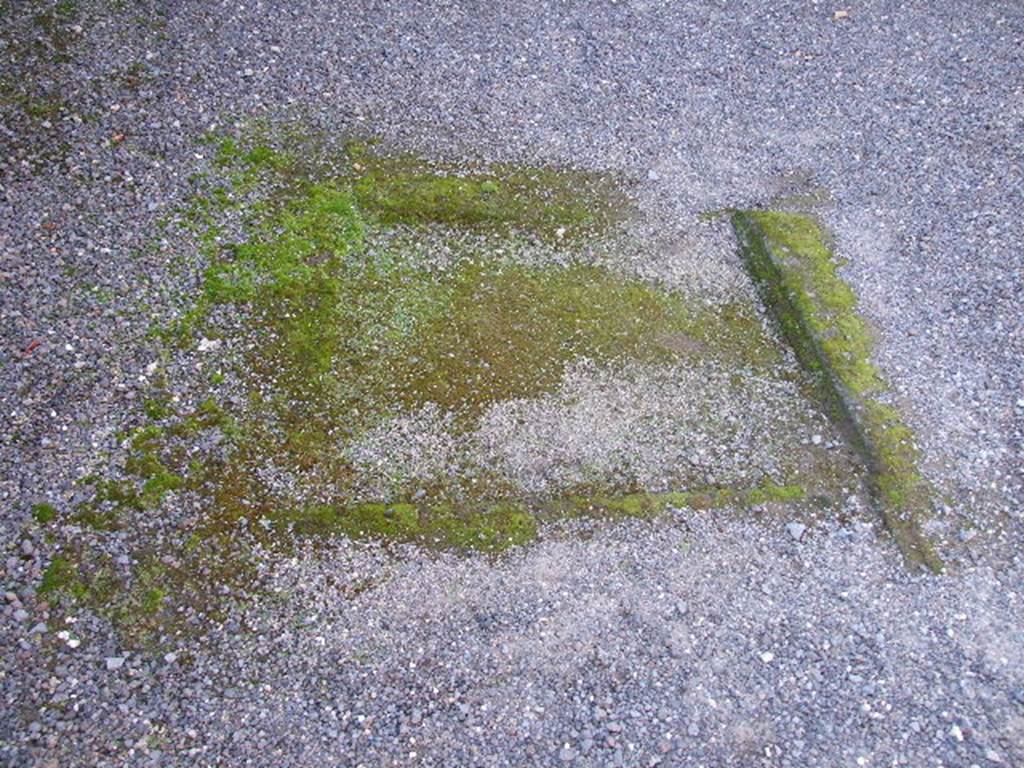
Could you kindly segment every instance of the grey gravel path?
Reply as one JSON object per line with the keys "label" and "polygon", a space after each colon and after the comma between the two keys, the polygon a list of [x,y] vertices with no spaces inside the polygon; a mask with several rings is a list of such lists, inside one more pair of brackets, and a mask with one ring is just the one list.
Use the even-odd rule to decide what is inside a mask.
{"label": "grey gravel path", "polygon": [[[1017,2],[516,4],[95,2],[0,3],[0,527],[5,605],[0,610],[0,762],[12,766],[173,765],[372,765],[987,766],[1024,764],[1024,618],[1021,605],[1024,382],[1024,216],[1024,11]],[[820,209],[879,339],[879,362],[896,389],[952,516],[974,523],[945,578],[910,577],[891,544],[863,521],[812,526],[801,534],[776,518],[681,512],[672,526],[639,524],[560,532],[502,562],[348,544],[270,564],[262,577],[271,596],[239,609],[206,636],[156,656],[125,652],[102,623],[84,614],[60,636],[40,624],[43,610],[33,591],[51,554],[45,537],[26,523],[33,502],[67,503],[134,412],[151,351],[142,336],[160,306],[139,306],[137,296],[175,293],[158,249],[147,248],[156,220],[180,203],[208,159],[196,137],[246,115],[281,120],[291,114],[331,132],[380,135],[387,145],[438,155],[549,162],[612,170],[639,181],[640,202],[660,220],[693,220],[697,212],[810,191],[828,193]]]}

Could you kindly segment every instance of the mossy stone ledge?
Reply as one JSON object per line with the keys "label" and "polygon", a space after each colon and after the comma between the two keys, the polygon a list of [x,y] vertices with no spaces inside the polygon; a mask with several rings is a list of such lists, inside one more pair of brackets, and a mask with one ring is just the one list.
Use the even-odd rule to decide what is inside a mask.
{"label": "mossy stone ledge", "polygon": [[802,366],[812,374],[818,394],[828,414],[837,422],[868,467],[874,499],[887,527],[910,563],[939,573],[945,565],[922,527],[932,510],[932,489],[918,469],[919,452],[911,429],[905,424],[897,409],[881,400],[889,387],[872,361],[873,341],[867,322],[857,313],[857,297],[837,272],[838,264],[821,226],[810,216],[798,213],[762,210],[733,212],[731,218],[745,263],[763,301]]}

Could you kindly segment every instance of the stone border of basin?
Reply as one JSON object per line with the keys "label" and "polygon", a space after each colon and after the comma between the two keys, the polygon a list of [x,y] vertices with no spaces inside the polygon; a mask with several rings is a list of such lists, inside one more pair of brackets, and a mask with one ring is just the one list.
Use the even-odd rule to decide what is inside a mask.
{"label": "stone border of basin", "polygon": [[922,528],[934,509],[934,491],[918,468],[919,452],[912,432],[890,401],[891,390],[872,361],[873,341],[867,322],[856,312],[857,296],[837,273],[838,264],[825,232],[814,218],[802,213],[764,210],[730,211],[730,217],[745,265],[764,304],[801,365],[812,375],[817,393],[830,417],[834,419],[869,469],[873,502],[910,566],[941,573],[945,567],[934,543]]}

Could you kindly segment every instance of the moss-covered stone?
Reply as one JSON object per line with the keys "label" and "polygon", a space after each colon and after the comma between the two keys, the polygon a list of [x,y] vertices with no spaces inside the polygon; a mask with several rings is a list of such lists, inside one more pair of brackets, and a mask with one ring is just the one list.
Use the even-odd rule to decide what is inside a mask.
{"label": "moss-covered stone", "polygon": [[[251,395],[248,406],[231,414],[209,399],[191,413],[177,414],[159,392],[145,404],[151,424],[134,434],[126,470],[135,480],[104,481],[89,509],[93,525],[113,525],[121,504],[135,511],[152,508],[171,490],[192,489],[211,496],[212,530],[226,530],[241,517],[290,521],[298,531],[330,529],[352,535],[367,532],[426,542],[492,542],[521,539],[529,525],[506,535],[486,507],[514,497],[512,490],[476,477],[431,490],[428,504],[401,513],[355,496],[358,471],[344,448],[393,415],[432,405],[453,416],[452,429],[466,435],[490,405],[554,391],[570,364],[584,359],[598,365],[669,362],[694,356],[748,369],[767,369],[780,359],[753,309],[737,303],[714,307],[691,303],[681,294],[573,256],[538,262],[510,257],[536,237],[571,240],[570,232],[596,234],[614,221],[619,204],[600,177],[527,168],[461,169],[407,157],[382,157],[366,145],[350,144],[341,169],[326,174],[300,152],[257,134],[241,139],[215,139],[217,164],[226,177],[193,205],[200,240],[209,257],[200,294],[178,328],[182,339],[223,334],[208,318],[217,305],[231,304],[251,318],[247,356],[237,378]],[[422,258],[414,240],[378,240],[375,233],[396,223],[412,227],[443,225],[443,231],[474,231],[486,239],[480,248],[453,238],[443,243],[450,256],[442,269]],[[316,486],[321,503],[292,514],[260,478],[268,466]],[[229,461],[185,461],[189,444],[211,428],[230,435],[234,448]],[[250,215],[245,240],[223,243],[216,212],[247,196]],[[606,512],[648,502],[622,498],[607,506]],[[389,498],[407,499],[415,489],[398,485]],[[254,190],[262,183],[275,190],[266,202]],[[702,496],[689,503],[716,503]]]}
{"label": "moss-covered stone", "polygon": [[605,517],[638,517],[643,518],[656,516],[671,508],[683,508],[706,509],[729,506],[750,507],[772,502],[789,503],[802,500],[806,495],[804,487],[795,484],[782,486],[771,483],[746,489],[722,487],[658,493],[644,492],[616,495],[573,495],[547,503],[541,508],[547,515],[570,516],[593,515]]}
{"label": "moss-covered stone", "polygon": [[[419,508],[415,518],[391,515],[387,506],[355,502],[349,490],[357,472],[339,449],[394,414],[430,404],[456,415],[456,429],[469,430],[486,407],[507,400],[531,397],[556,389],[569,363],[583,358],[601,365],[627,361],[664,362],[695,354],[757,369],[776,363],[779,357],[751,308],[736,304],[712,308],[689,303],[683,295],[578,259],[538,265],[493,254],[523,247],[520,238],[545,229],[606,226],[610,205],[589,200],[578,177],[535,169],[465,174],[410,158],[384,158],[350,147],[350,173],[328,178],[315,176],[297,184],[289,153],[227,140],[219,143],[218,160],[226,170],[281,176],[289,190],[252,223],[247,240],[219,247],[206,270],[202,293],[188,316],[188,330],[216,336],[206,318],[213,306],[230,303],[250,314],[255,338],[241,379],[254,395],[230,467],[204,466],[202,482],[211,485],[222,527],[241,517],[279,518],[283,504],[262,489],[257,477],[269,464],[303,477],[315,473],[330,502],[293,514],[296,530],[330,529],[352,535],[368,532],[427,542],[494,542],[504,536],[494,514],[441,512],[444,499],[478,510],[505,497],[475,485],[468,500],[465,487],[435,489],[431,506]],[[463,248],[454,240],[449,263],[437,270],[408,244],[381,245],[370,237],[383,224],[396,222],[503,230],[484,248]],[[152,447],[152,430],[135,436],[128,471],[145,480],[136,503],[146,507],[168,490],[191,484],[186,470],[167,466],[167,451]],[[199,424],[200,412],[163,424],[167,437],[187,440],[213,423]],[[413,490],[396,488],[395,499]]]}
{"label": "moss-covered stone", "polygon": [[[686,305],[681,297],[595,266],[534,267],[467,256],[440,273],[400,252],[370,252],[365,245],[366,224],[348,187],[325,183],[311,188],[279,215],[271,218],[251,241],[226,249],[207,272],[203,301],[211,305],[226,302],[251,306],[272,341],[253,370],[271,370],[292,401],[314,401],[322,408],[331,399],[339,405],[361,402],[361,411],[383,410],[388,402],[407,404],[434,402],[445,407],[484,403],[546,391],[559,379],[567,361],[583,356],[598,361],[671,355],[670,338],[703,335],[706,317]],[[755,319],[747,317],[748,328],[756,334]]]}
{"label": "moss-covered stone", "polygon": [[888,390],[882,375],[872,362],[873,339],[866,321],[856,312],[857,297],[837,272],[838,264],[818,223],[808,215],[774,211],[735,212],[732,217],[748,268],[766,304],[801,363],[815,378],[818,392],[829,413],[843,429],[869,468],[876,499],[886,524],[909,561],[939,572],[944,564],[921,527],[931,511],[931,489],[917,469],[918,453],[912,433],[895,408],[878,399]]}
{"label": "moss-covered stone", "polygon": [[283,515],[281,520],[302,534],[329,535],[343,534],[355,538],[373,538],[413,542],[440,547],[498,552],[528,543],[536,538],[539,523],[585,517],[610,519],[623,518],[653,519],[671,508],[707,509],[726,506],[749,507],[771,502],[788,503],[802,500],[806,495],[803,486],[766,484],[751,488],[712,488],[678,492],[589,495],[577,494],[552,499],[510,500],[504,502],[455,505],[450,503],[366,503],[347,506],[314,505]]}
{"label": "moss-covered stone", "polygon": [[355,538],[382,538],[448,548],[469,549],[496,552],[527,543],[536,536],[536,521],[522,502],[507,502],[479,508],[462,508],[449,504],[418,505],[409,503],[388,504],[367,503],[341,507],[318,505],[294,513],[285,519],[300,533],[342,534]]}

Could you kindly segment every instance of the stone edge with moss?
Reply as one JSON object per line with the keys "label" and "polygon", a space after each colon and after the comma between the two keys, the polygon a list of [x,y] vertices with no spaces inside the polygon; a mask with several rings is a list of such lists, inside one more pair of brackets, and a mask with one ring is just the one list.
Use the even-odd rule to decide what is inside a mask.
{"label": "stone edge with moss", "polygon": [[731,220],[745,264],[763,301],[801,364],[811,373],[827,413],[838,424],[868,467],[874,500],[885,523],[909,563],[939,573],[944,570],[943,561],[922,526],[932,510],[932,490],[918,469],[919,454],[912,431],[903,421],[898,411],[878,398],[889,389],[879,371],[872,363],[873,343],[869,327],[856,310],[857,297],[837,273],[837,263],[820,225],[808,215],[786,211],[732,211]]}
{"label": "stone edge with moss", "polygon": [[803,500],[807,493],[802,486],[766,483],[749,488],[717,487],[675,492],[643,492],[608,495],[577,494],[533,502],[521,500],[505,501],[464,509],[444,504],[420,505],[408,503],[366,503],[344,506],[316,505],[282,515],[283,519],[298,534],[344,534],[352,538],[377,538],[413,542],[447,548],[496,552],[527,544],[536,537],[538,524],[585,517],[615,519],[653,519],[673,508],[709,509],[730,506],[751,507],[769,503],[791,503]]}

